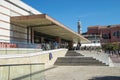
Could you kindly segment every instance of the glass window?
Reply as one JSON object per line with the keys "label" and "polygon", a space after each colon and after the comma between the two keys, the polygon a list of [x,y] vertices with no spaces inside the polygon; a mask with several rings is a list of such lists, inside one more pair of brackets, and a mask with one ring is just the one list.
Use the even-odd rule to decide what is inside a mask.
{"label": "glass window", "polygon": [[119,38],[120,36],[120,31],[117,31],[117,38]]}
{"label": "glass window", "polygon": [[109,39],[110,38],[110,34],[103,34],[102,37],[104,39]]}
{"label": "glass window", "polygon": [[120,36],[120,31],[118,31],[118,36]]}
{"label": "glass window", "polygon": [[116,32],[114,32],[113,35],[114,37],[116,34]]}
{"label": "glass window", "polygon": [[117,31],[113,33],[113,37],[114,36],[118,38],[120,37],[120,31]]}

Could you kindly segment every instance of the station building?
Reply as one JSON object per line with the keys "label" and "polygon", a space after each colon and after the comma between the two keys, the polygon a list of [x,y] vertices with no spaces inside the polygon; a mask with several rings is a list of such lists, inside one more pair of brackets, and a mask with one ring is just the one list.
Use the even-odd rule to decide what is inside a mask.
{"label": "station building", "polygon": [[[2,48],[6,47],[10,48],[15,47],[13,48],[22,47],[30,47],[31,44],[34,48],[39,46],[43,43],[50,43],[57,42],[60,46],[61,47],[67,45],[65,46],[69,46],[69,48],[72,48],[73,44],[78,42],[85,43],[89,42],[88,40],[79,34],[78,34],[70,29],[64,25],[46,14],[44,14],[38,11],[30,6],[26,4],[20,0],[1,0],[0,5],[0,47]],[[24,46],[23,44],[28,44],[26,45]],[[26,46],[28,45],[29,43],[29,46]]]}

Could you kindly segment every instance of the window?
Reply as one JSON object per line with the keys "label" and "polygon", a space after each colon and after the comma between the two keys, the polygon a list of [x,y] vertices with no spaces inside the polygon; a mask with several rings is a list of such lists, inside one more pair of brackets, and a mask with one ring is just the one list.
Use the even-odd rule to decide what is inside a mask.
{"label": "window", "polygon": [[97,42],[100,43],[100,41]]}
{"label": "window", "polygon": [[113,33],[113,37],[114,36],[118,38],[120,37],[120,31],[117,31]]}
{"label": "window", "polygon": [[113,36],[116,36],[116,32],[115,33],[114,31]]}
{"label": "window", "polygon": [[117,38],[119,38],[120,36],[120,31],[117,31]]}
{"label": "window", "polygon": [[111,38],[110,34],[103,34],[102,37],[104,39],[110,39]]}

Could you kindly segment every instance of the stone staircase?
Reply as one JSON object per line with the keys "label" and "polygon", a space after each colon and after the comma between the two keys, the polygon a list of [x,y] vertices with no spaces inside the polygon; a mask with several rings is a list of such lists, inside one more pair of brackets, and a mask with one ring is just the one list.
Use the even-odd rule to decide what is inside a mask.
{"label": "stone staircase", "polygon": [[54,65],[61,66],[107,66],[105,64],[91,57],[86,57],[80,54],[81,53],[77,53],[74,51],[68,51],[65,56],[66,57],[59,57],[56,61]]}
{"label": "stone staircase", "polygon": [[74,51],[68,51],[65,56],[83,56],[83,55]]}

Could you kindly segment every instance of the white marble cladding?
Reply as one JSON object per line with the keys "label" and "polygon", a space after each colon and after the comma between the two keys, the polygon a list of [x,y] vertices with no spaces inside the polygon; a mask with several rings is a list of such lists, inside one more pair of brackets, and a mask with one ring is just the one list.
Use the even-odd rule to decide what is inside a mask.
{"label": "white marble cladding", "polygon": [[10,22],[10,17],[6,16],[7,15],[0,14],[0,20],[3,21]]}
{"label": "white marble cladding", "polygon": [[[29,11],[34,14],[41,14],[42,13],[34,9],[35,9],[24,3],[25,3],[19,0],[7,0],[15,4],[15,5],[12,4],[4,0],[1,0],[0,5],[4,6],[5,7],[8,8],[9,10],[5,10],[5,8],[3,9],[0,8],[1,9],[0,12],[4,12],[5,14],[10,14],[10,16],[19,16],[21,14],[21,15],[30,15]],[[9,10],[12,12],[9,12]],[[14,6],[17,5],[17,6]],[[20,9],[23,8],[23,9]],[[20,7],[22,7],[20,8]],[[25,9],[23,10],[23,9]],[[19,7],[18,6],[19,6]],[[4,11],[3,10],[4,10]],[[7,12],[6,11],[7,11]],[[17,12],[17,13],[16,12]]]}
{"label": "white marble cladding", "polygon": [[9,30],[10,29],[10,25],[11,24],[7,23],[0,21],[0,28],[3,28]]}
{"label": "white marble cladding", "polygon": [[7,15],[10,15],[10,10],[5,8],[1,6],[0,7],[0,12]]}
{"label": "white marble cladding", "polygon": [[10,42],[10,37],[8,37],[0,36],[0,42]]}
{"label": "white marble cladding", "polygon": [[10,14],[10,16],[22,16],[22,14],[19,14],[15,12],[11,11]]}
{"label": "white marble cladding", "polygon": [[18,16],[25,15],[29,15],[29,13],[24,10],[20,9],[20,8],[15,6],[11,4],[10,5],[10,10],[11,8],[10,15],[11,16]]}
{"label": "white marble cladding", "polygon": [[29,11],[30,11],[35,14],[42,14],[42,13],[33,8],[25,3],[19,0],[20,1],[14,0],[8,0],[16,4],[17,5],[18,5],[23,8]]}
{"label": "white marble cladding", "polygon": [[10,7],[10,4],[4,0],[1,0],[0,3],[0,5],[7,7]]}
{"label": "white marble cladding", "polygon": [[0,29],[0,35],[2,35],[6,36],[10,35],[10,31],[8,30]]}

